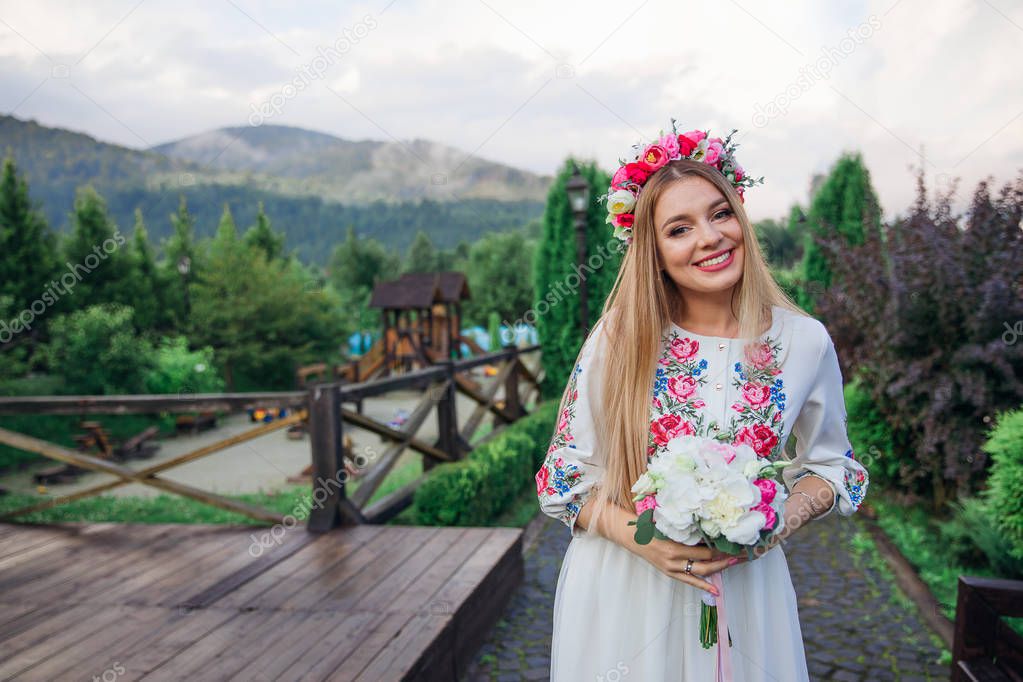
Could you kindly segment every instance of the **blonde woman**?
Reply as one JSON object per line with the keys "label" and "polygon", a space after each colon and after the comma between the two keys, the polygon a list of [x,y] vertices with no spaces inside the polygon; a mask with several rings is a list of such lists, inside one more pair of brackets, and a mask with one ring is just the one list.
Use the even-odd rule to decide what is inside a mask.
{"label": "blonde woman", "polygon": [[[561,400],[558,423],[544,464],[536,476],[541,509],[569,526],[572,536],[558,579],[554,611],[551,680],[681,680],[699,682],[726,678],[717,661],[718,651],[699,646],[700,596],[715,589],[708,577],[720,571],[731,644],[727,651],[734,680],[799,682],[808,678],[796,601],[783,549],[776,542],[752,560],[658,538],[645,545],[635,543],[629,522],[637,519],[630,490],[652,455],[675,438],[693,434],[751,446],[761,458],[791,459],[782,472],[788,496],[779,541],[809,521],[836,510],[846,516],[856,511],[867,489],[867,471],[854,457],[846,432],[842,377],[832,339],[824,326],[792,304],[771,276],[743,206],[743,191],[754,184],[734,158],[735,145],[702,131],[672,131],[637,152],[615,175],[607,197],[610,223],[629,246],[600,318],[581,349]],[[794,458],[785,454],[788,436],[796,435]]]}

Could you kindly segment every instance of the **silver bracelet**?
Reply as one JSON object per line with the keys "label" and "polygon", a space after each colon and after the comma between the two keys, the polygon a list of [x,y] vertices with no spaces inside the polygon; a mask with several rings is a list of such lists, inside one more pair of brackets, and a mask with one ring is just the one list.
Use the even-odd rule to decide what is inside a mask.
{"label": "silver bracelet", "polygon": [[[832,505],[820,516],[826,515],[835,509],[838,502],[838,492],[835,486],[830,480],[811,470],[805,470],[793,479],[793,485],[803,478],[807,476],[815,477],[825,482],[832,489],[833,495]],[[802,494],[814,501],[812,497],[802,491],[793,491],[791,492]]]}
{"label": "silver bracelet", "polygon": [[812,496],[802,491],[793,491],[794,494],[802,495],[808,499],[810,503],[811,510],[814,516],[817,517],[821,515],[817,503]]}

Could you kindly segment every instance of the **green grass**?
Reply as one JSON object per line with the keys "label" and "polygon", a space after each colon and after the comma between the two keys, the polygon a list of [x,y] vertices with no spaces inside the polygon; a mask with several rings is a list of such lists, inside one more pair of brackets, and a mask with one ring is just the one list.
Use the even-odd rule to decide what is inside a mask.
{"label": "green grass", "polygon": [[[174,495],[161,494],[153,497],[139,497],[103,495],[71,502],[57,507],[18,517],[18,522],[48,523],[77,522],[223,524],[270,525],[241,514],[224,510]],[[228,497],[251,504],[257,505],[284,515],[293,513],[295,509],[306,509],[309,505],[299,506],[301,501],[310,497],[309,486],[296,486],[279,492],[232,495]],[[54,496],[11,493],[0,498],[0,511],[5,512],[49,499]]]}
{"label": "green grass", "polygon": [[[49,523],[74,522],[162,523],[270,525],[241,514],[221,509],[176,495],[161,494],[153,497],[142,497],[103,495],[71,502],[54,508],[18,517],[18,522]],[[311,489],[309,485],[295,485],[278,491],[231,495],[227,497],[265,508],[283,515],[292,515],[301,520],[305,519],[311,503]],[[418,477],[422,472],[421,458],[411,456],[397,465],[370,499],[375,501]],[[41,502],[55,496],[20,493],[11,493],[0,497],[0,513]],[[358,486],[353,484],[348,490],[353,492]]]}
{"label": "green grass", "polygon": [[[986,577],[1002,577],[989,569],[959,565],[952,560],[939,530],[939,524],[943,522],[922,506],[903,506],[886,499],[880,491],[871,499],[870,504],[877,512],[877,523],[910,563],[938,602],[943,614],[954,622],[958,587],[958,576],[963,575]],[[1014,630],[1023,635],[1023,618],[1003,618]]]}

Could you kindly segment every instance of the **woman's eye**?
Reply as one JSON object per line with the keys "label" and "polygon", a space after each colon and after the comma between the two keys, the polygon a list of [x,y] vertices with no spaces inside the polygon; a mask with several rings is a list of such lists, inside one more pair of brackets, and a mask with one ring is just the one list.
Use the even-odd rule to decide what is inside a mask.
{"label": "woman's eye", "polygon": [[[714,214],[714,219],[724,219],[730,217],[734,212],[730,209],[722,209]],[[669,231],[669,236],[675,236],[681,234],[691,229],[687,226],[681,225],[673,228]]]}

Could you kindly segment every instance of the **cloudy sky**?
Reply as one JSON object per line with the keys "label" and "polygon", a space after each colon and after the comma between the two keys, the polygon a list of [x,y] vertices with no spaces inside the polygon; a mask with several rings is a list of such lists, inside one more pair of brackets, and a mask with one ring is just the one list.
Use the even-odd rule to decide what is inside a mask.
{"label": "cloudy sky", "polygon": [[1017,64],[1023,63],[1023,5],[1017,0],[894,0],[830,3],[801,0],[767,6],[747,0],[720,2],[535,2],[531,0],[375,0],[371,2],[276,2],[252,0],[141,0],[80,3],[0,1],[0,111],[139,149],[224,126],[273,123],[303,127],[351,139],[434,140],[489,159],[542,173],[552,173],[568,154],[595,159],[609,170],[634,142],[655,135],[676,117],[683,129],[740,130],[739,162],[766,183],[747,194],[747,207],[755,219],[783,215],[792,202],[805,200],[811,175],[826,170],[844,149],[863,152],[887,216],[904,211],[914,196],[913,168],[923,165],[930,187],[945,187],[958,176],[961,207],[979,180],[992,175],[999,186],[1023,170],[1023,96]]}

